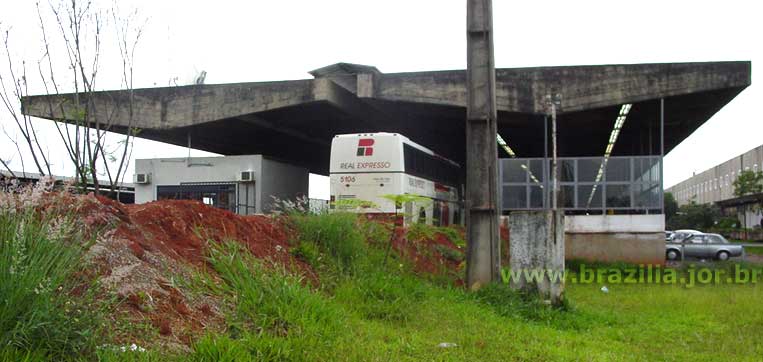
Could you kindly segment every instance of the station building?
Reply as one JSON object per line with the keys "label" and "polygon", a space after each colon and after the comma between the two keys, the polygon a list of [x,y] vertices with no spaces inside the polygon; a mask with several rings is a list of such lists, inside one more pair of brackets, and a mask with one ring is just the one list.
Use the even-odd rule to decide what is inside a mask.
{"label": "station building", "polygon": [[[664,230],[662,158],[751,83],[751,63],[747,61],[508,68],[496,69],[497,127],[505,146],[499,149],[501,161],[501,204],[505,214],[520,210],[549,207],[550,102],[554,102],[557,119],[557,154],[560,158],[561,202],[568,216],[568,235],[580,242],[567,245],[568,256],[637,262],[661,262],[664,258],[663,238],[656,237]],[[141,128],[140,137],[183,146],[191,139],[195,148],[224,155],[261,155],[276,158],[318,174],[328,175],[331,140],[337,134],[388,132],[401,134],[441,155],[464,166],[462,176],[474,171],[466,163],[466,70],[384,73],[373,66],[339,63],[311,71],[311,79],[107,91],[90,94],[93,116],[111,119],[114,132],[126,132],[128,127]],[[73,94],[30,96],[23,99],[23,114],[56,120],[75,120],[78,113]]]}

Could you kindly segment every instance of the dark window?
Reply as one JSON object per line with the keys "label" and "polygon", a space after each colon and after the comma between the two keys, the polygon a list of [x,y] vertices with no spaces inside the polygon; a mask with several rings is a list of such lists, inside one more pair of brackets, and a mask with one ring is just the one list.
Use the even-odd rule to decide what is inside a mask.
{"label": "dark window", "polygon": [[606,191],[605,208],[626,208],[631,206],[630,199],[630,188],[628,184],[606,184]]}
{"label": "dark window", "polygon": [[236,212],[236,184],[209,184],[207,185],[175,185],[157,186],[157,200],[167,199],[184,200],[196,200],[211,206]]}
{"label": "dark window", "polygon": [[460,184],[460,168],[443,159],[426,153],[407,144],[404,144],[404,155],[405,173],[451,186],[456,186]]}
{"label": "dark window", "polygon": [[520,186],[503,186],[502,195],[502,202],[503,208],[510,209],[522,209],[527,208],[527,202],[526,198],[527,194],[527,190],[525,184]]}

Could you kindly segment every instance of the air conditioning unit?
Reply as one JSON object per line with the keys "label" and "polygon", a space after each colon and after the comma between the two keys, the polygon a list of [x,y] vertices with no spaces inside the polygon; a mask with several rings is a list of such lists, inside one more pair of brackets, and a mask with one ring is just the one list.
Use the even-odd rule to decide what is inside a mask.
{"label": "air conditioning unit", "polygon": [[242,182],[254,182],[254,171],[240,171],[238,175],[237,181]]}
{"label": "air conditioning unit", "polygon": [[137,184],[149,184],[150,182],[150,174],[146,173],[139,173],[134,175],[134,183]]}

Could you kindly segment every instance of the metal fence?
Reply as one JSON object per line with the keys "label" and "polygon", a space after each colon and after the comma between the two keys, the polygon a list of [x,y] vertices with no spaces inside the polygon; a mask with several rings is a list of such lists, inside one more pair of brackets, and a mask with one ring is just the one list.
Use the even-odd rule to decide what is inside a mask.
{"label": "metal fence", "polygon": [[308,200],[308,204],[310,212],[315,213],[321,213],[328,212],[329,208],[329,201],[324,199],[319,199],[311,198]]}
{"label": "metal fence", "polygon": [[[557,162],[560,191],[559,206],[566,210],[599,210],[603,212],[607,210],[656,210],[662,208],[661,156],[633,156],[631,157],[595,157],[559,158]],[[499,177],[501,206],[503,210],[531,210],[548,208],[550,204],[550,177],[551,161],[542,158],[499,159]]]}

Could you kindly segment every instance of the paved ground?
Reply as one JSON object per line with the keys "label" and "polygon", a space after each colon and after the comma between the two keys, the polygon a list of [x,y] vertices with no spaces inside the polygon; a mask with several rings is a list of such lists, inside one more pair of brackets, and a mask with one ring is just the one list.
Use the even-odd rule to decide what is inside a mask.
{"label": "paved ground", "polygon": [[[747,254],[743,257],[733,257],[728,260],[736,262],[746,261],[744,262],[759,264],[763,264],[763,255]],[[694,258],[688,257],[690,258],[685,258],[683,262],[686,263],[688,262],[700,264],[705,263],[714,263],[716,260],[708,259],[704,259]],[[680,265],[681,261],[666,261],[666,266],[676,266]]]}

